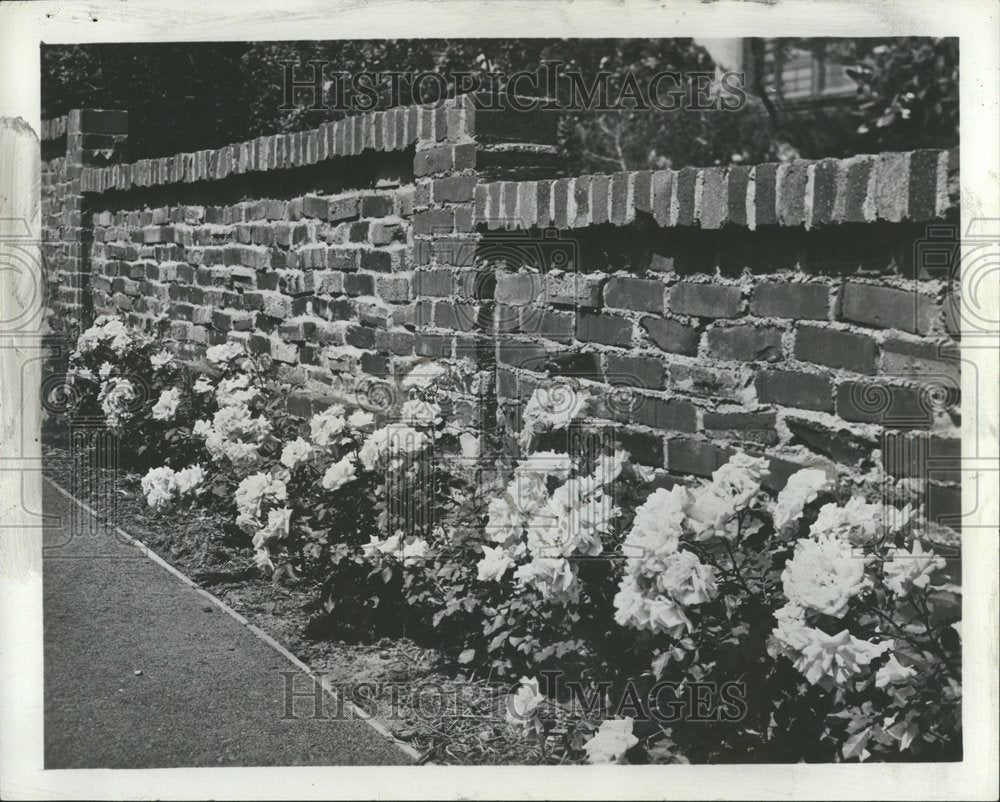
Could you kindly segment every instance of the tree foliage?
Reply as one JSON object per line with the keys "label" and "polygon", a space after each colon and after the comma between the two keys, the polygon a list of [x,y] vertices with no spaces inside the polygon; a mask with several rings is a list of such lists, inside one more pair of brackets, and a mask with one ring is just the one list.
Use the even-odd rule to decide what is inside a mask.
{"label": "tree foliage", "polygon": [[[589,85],[602,70],[609,74],[608,95],[617,97],[629,75],[644,87],[654,75],[668,70],[682,73],[690,93],[692,74],[714,72],[713,59],[694,39],[419,39],[271,42],[64,45],[43,47],[42,114],[49,118],[76,107],[123,108],[130,112],[130,155],[136,159],[224,145],[266,134],[306,129],[346,115],[344,110],[312,109],[310,93],[299,93],[293,108],[283,108],[284,60],[297,64],[296,79],[309,79],[309,60],[326,61],[328,72],[417,72],[537,73],[545,62],[561,62],[563,70],[580,72]],[[956,39],[826,40],[841,63],[855,65],[852,74],[858,82],[857,100],[805,116],[775,109],[765,94],[749,86],[747,103],[738,111],[679,109],[664,112],[630,107],[613,111],[564,111],[558,128],[568,171],[579,173],[762,161],[798,154],[814,158],[885,149],[955,146],[958,136],[958,47]],[[390,101],[389,82],[376,83],[383,109]],[[568,101],[569,84],[563,80],[556,91],[561,101]],[[780,40],[783,45],[812,40]]]}

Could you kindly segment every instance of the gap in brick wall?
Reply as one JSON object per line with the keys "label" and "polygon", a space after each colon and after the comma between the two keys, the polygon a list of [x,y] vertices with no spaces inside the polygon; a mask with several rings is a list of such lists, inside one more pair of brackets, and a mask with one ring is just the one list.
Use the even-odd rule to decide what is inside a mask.
{"label": "gap in brick wall", "polygon": [[219,180],[169,184],[150,187],[138,187],[124,191],[111,191],[95,196],[94,203],[107,210],[154,208],[177,205],[218,206],[235,204],[245,200],[275,199],[286,200],[309,194],[335,194],[348,191],[400,186],[413,182],[413,148],[400,152],[364,154],[348,158],[334,159],[303,167],[235,175]]}
{"label": "gap in brick wall", "polygon": [[[737,278],[745,271],[758,275],[791,272],[820,277],[871,276],[898,276],[902,278],[933,279],[947,277],[948,267],[929,268],[919,253],[928,238],[928,224],[879,222],[848,224],[811,229],[767,226],[753,231],[741,228],[707,230],[691,227],[661,228],[642,215],[634,224],[624,227],[607,224],[574,230],[516,232],[509,242],[537,243],[536,247],[554,254],[559,248],[573,255],[568,269],[590,272],[672,273],[683,276],[703,274]],[[491,235],[496,247],[502,247],[502,236]],[[547,268],[550,260],[539,259],[535,261]],[[936,237],[936,247],[948,244]],[[490,232],[483,243],[490,241]]]}

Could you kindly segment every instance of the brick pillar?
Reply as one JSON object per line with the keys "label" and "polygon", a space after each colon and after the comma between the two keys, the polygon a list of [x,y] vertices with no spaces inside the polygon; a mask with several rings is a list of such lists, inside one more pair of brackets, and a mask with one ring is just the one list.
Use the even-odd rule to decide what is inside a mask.
{"label": "brick pillar", "polygon": [[73,109],[66,117],[65,156],[50,163],[43,203],[43,225],[45,229],[45,254],[51,327],[68,335],[89,324],[93,314],[93,307],[89,284],[89,251],[93,236],[80,179],[85,167],[117,163],[124,160],[127,143],[128,112],[91,109]]}
{"label": "brick pillar", "polygon": [[526,178],[553,172],[559,155],[555,146],[556,116],[543,111],[487,110],[469,94],[443,102],[439,107],[418,109],[418,135],[414,160],[415,191],[413,223],[417,338],[414,346],[418,356],[452,361],[458,368],[455,375],[454,414],[461,426],[483,437],[482,451],[495,451],[497,428],[496,377],[495,273],[492,266],[484,263],[480,255],[483,236],[475,221],[476,184],[501,177]]}

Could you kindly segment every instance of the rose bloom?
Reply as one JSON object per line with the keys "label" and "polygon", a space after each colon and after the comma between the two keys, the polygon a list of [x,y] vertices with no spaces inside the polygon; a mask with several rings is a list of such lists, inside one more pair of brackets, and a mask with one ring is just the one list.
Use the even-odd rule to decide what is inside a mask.
{"label": "rose bloom", "polygon": [[890,648],[890,643],[874,644],[854,637],[846,629],[835,635],[829,635],[821,630],[793,621],[784,621],[773,631],[767,650],[772,657],[785,656],[792,660],[796,668],[810,684],[818,685],[827,690],[846,687],[847,683],[861,675],[867,670],[871,662]]}
{"label": "rose bloom", "polygon": [[424,362],[415,366],[403,380],[401,384],[402,388],[407,390],[416,388],[426,389],[448,375],[449,371],[447,367],[437,362]]}
{"label": "rose bloom", "polygon": [[441,408],[438,404],[418,399],[411,399],[403,403],[401,410],[401,421],[409,425],[428,425],[435,426],[442,423]]}
{"label": "rose bloom", "polygon": [[626,537],[624,545],[626,554],[645,557],[649,552],[662,557],[677,550],[685,517],[685,505],[687,501],[687,492],[680,484],[669,490],[659,488],[649,495],[643,503],[636,510],[631,531]]}
{"label": "rose bloom", "polygon": [[788,600],[804,608],[839,618],[846,614],[850,600],[869,584],[865,571],[865,561],[853,553],[850,544],[836,537],[824,537],[818,540],[807,538],[798,540],[792,558],[786,563],[782,576],[783,590]]}
{"label": "rose bloom", "polygon": [[733,506],[738,510],[745,509],[760,491],[762,478],[769,473],[767,460],[750,456],[744,453],[735,453],[728,462],[713,472],[711,484],[718,495],[731,498]]}
{"label": "rose bloom", "polygon": [[279,501],[287,500],[287,490],[284,482],[266,473],[257,473],[243,479],[239,484],[234,495],[237,511],[254,515],[259,514],[261,504],[266,497]]}
{"label": "rose bloom", "polygon": [[400,557],[405,566],[412,566],[420,563],[427,559],[429,548],[427,541],[419,537],[407,538],[403,545]]}
{"label": "rose bloom", "polygon": [[255,388],[250,386],[250,377],[245,374],[240,374],[234,377],[222,379],[215,390],[216,400],[220,407],[239,405],[246,405],[254,401],[259,395],[259,391]]}
{"label": "rose bloom", "polygon": [[233,360],[243,356],[245,352],[243,346],[239,342],[233,341],[228,342],[210,347],[206,350],[206,358],[210,361],[220,366],[226,366]]}
{"label": "rose bloom", "polygon": [[302,437],[298,437],[295,441],[290,441],[284,445],[279,461],[291,471],[310,456],[312,448],[311,444]]}
{"label": "rose bloom", "polygon": [[169,510],[173,503],[176,488],[174,471],[166,465],[148,471],[141,481],[141,488],[149,507],[161,513]]}
{"label": "rose bloom", "polygon": [[462,457],[466,459],[475,459],[479,457],[480,453],[480,440],[476,435],[466,432],[459,434],[459,440]]}
{"label": "rose bloom", "polygon": [[894,655],[890,655],[887,663],[880,668],[876,673],[875,684],[877,688],[886,688],[891,685],[904,684],[917,675],[916,670],[911,667],[907,667],[900,664]]}
{"label": "rose bloom", "polygon": [[523,463],[515,471],[514,476],[505,490],[505,495],[513,509],[522,516],[529,516],[539,511],[549,501],[549,496],[546,486],[546,478],[547,474],[543,471],[527,471],[521,470]]}
{"label": "rose bloom", "polygon": [[540,693],[538,680],[534,678],[522,677],[520,681],[520,686],[516,693],[508,695],[506,709],[506,720],[511,726],[520,727],[526,735],[533,732],[542,733],[542,726],[538,713],[538,709],[545,701],[545,697]]}
{"label": "rose bloom", "polygon": [[374,424],[376,418],[371,413],[358,409],[351,413],[347,418],[347,424],[353,429],[364,429]]}
{"label": "rose bloom", "polygon": [[485,532],[491,541],[506,546],[511,545],[521,538],[523,531],[524,518],[512,507],[508,500],[502,497],[492,498],[488,506],[488,517]]}
{"label": "rose bloom", "polygon": [[177,492],[181,495],[185,495],[197,491],[204,480],[204,472],[200,465],[193,465],[176,473],[175,478]]}
{"label": "rose bloom", "polygon": [[686,524],[700,541],[709,540],[715,536],[734,542],[738,533],[736,517],[738,511],[735,497],[719,491],[713,484],[707,484],[691,492],[691,500],[687,507]]}
{"label": "rose bloom", "polygon": [[151,415],[154,420],[171,420],[175,415],[181,399],[181,395],[178,388],[174,387],[169,389],[162,391],[158,400],[151,410]]}
{"label": "rose bloom", "polygon": [[200,395],[209,393],[213,391],[213,386],[211,380],[204,376],[200,376],[195,382],[192,388],[193,392]]}
{"label": "rose bloom", "polygon": [[617,764],[625,762],[625,753],[638,743],[638,739],[633,733],[634,720],[630,717],[622,719],[609,719],[602,722],[596,734],[584,745],[584,749],[587,753],[588,762],[594,764]]}
{"label": "rose bloom", "polygon": [[885,575],[885,585],[899,598],[906,597],[912,588],[925,588],[930,581],[930,575],[936,570],[944,568],[946,564],[945,560],[930,550],[925,552],[919,541],[914,541],[910,551],[894,548],[888,551],[888,559],[883,564]]}
{"label": "rose bloom", "polygon": [[536,388],[526,405],[522,417],[525,428],[534,428],[543,430],[552,429],[557,430],[565,428],[574,419],[582,414],[589,400],[589,396],[586,392],[564,384],[546,388]]}
{"label": "rose bloom", "polygon": [[162,369],[172,365],[173,361],[173,355],[168,351],[163,351],[150,356],[150,363],[154,371]]}
{"label": "rose bloom", "polygon": [[128,415],[128,404],[135,399],[135,390],[129,379],[117,378],[112,378],[102,386],[99,396],[102,402],[102,409],[106,416],[107,425],[113,429],[117,429]]}
{"label": "rose bloom", "polygon": [[551,451],[540,451],[528,455],[521,460],[515,470],[516,474],[533,477],[537,481],[542,480],[550,476],[560,479],[564,479],[568,477],[573,467],[573,460],[568,454]]}
{"label": "rose bloom", "polygon": [[482,549],[484,557],[477,563],[478,581],[494,581],[499,582],[503,576],[514,564],[507,551],[499,547],[492,547],[483,545]]}
{"label": "rose bloom", "polygon": [[816,469],[803,469],[790,476],[785,486],[778,495],[773,512],[774,529],[780,530],[800,519],[806,506],[817,499],[819,494],[832,489],[832,482],[824,471]]}
{"label": "rose bloom", "polygon": [[819,511],[816,520],[810,528],[810,534],[814,536],[830,534],[840,537],[855,546],[866,546],[877,542],[903,529],[909,522],[913,514],[909,505],[900,510],[894,507],[875,503],[868,503],[860,496],[854,496],[842,508],[832,503],[824,505]]}
{"label": "rose bloom", "polygon": [[633,576],[625,575],[613,602],[615,609],[614,619],[620,625],[642,630],[648,630],[656,634],[662,633],[674,638],[678,638],[691,629],[691,624],[682,607],[672,600],[662,595],[651,597],[644,593]]}
{"label": "rose bloom", "polygon": [[668,556],[665,561],[665,570],[655,579],[658,589],[675,601],[685,606],[700,604],[711,600],[717,595],[717,582],[714,569],[710,566],[702,564],[696,555],[687,551],[681,551]]}
{"label": "rose bloom", "polygon": [[570,562],[564,558],[554,557],[537,557],[516,569],[514,578],[520,586],[531,586],[538,590],[544,598],[565,604],[577,601],[579,592],[576,575]]}
{"label": "rose bloom", "polygon": [[334,405],[313,416],[310,421],[311,440],[317,445],[324,447],[329,446],[335,437],[343,432],[346,426],[346,421],[344,417],[344,406]]}
{"label": "rose bloom", "polygon": [[288,538],[292,510],[286,506],[282,508],[273,509],[268,512],[268,521],[266,525],[257,531],[253,538],[253,544],[255,548],[261,548],[267,541],[275,538],[280,539]]}
{"label": "rose bloom", "polygon": [[352,453],[346,455],[328,468],[323,477],[322,482],[323,487],[329,491],[336,491],[354,479],[356,475],[355,455]]}

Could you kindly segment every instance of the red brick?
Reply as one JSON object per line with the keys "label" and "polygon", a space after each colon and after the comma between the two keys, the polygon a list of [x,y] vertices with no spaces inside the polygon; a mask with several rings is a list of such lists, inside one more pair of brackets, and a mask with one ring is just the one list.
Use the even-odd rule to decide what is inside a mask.
{"label": "red brick", "polygon": [[827,319],[829,315],[829,300],[830,294],[828,285],[813,283],[781,283],[763,283],[754,288],[750,306],[752,315],[764,317],[775,317],[795,319]]}
{"label": "red brick", "polygon": [[502,274],[498,276],[495,298],[498,302],[514,305],[525,305],[533,303],[541,297],[543,290],[543,276],[539,274],[519,273],[521,274]]}
{"label": "red brick", "polygon": [[796,330],[794,354],[796,359],[836,368],[840,368],[864,374],[874,374],[878,352],[878,347],[874,339],[868,336],[835,329],[809,326],[801,326]]}
{"label": "red brick", "polygon": [[652,341],[661,349],[668,352],[693,356],[697,354],[700,335],[699,329],[675,320],[652,317],[646,317],[640,322]]}
{"label": "red brick", "polygon": [[887,339],[883,345],[883,354],[880,374],[891,374],[906,378],[937,378],[947,380],[957,386],[960,382],[960,364],[958,360],[958,350],[955,345],[943,346],[935,343],[910,341],[898,339]]}
{"label": "red brick", "polygon": [[654,428],[692,433],[696,427],[696,416],[695,407],[688,401],[676,399],[664,399],[638,395],[634,399],[634,408],[628,416],[629,422],[645,425]]}
{"label": "red brick", "polygon": [[800,226],[806,222],[806,216],[805,201],[809,162],[802,160],[797,160],[782,165],[778,172],[779,187],[778,198],[778,214],[779,222],[784,226]]}
{"label": "red brick", "polygon": [[747,411],[706,411],[703,418],[703,428],[714,437],[743,442],[751,442],[767,445],[775,444],[779,440],[776,428],[776,413],[772,411],[751,412]]}
{"label": "red brick", "polygon": [[920,389],[882,383],[849,381],[840,384],[837,390],[837,414],[844,419],[853,422],[877,423],[892,428],[904,428],[927,427],[932,421],[932,413],[922,402]]}
{"label": "red brick", "polygon": [[722,359],[746,361],[776,361],[782,359],[782,333],[780,329],[755,327],[750,325],[721,328],[715,327],[708,330],[708,349],[711,356]]}
{"label": "red brick", "polygon": [[842,464],[853,465],[870,456],[877,447],[876,443],[859,436],[846,427],[833,425],[807,418],[800,418],[786,415],[784,419],[786,425],[793,437],[791,445],[805,445],[812,451],[825,455]]}
{"label": "red brick", "polygon": [[577,325],[577,336],[580,341],[601,343],[607,345],[615,345],[623,347],[631,346],[634,326],[631,321],[627,319],[598,313],[580,312]]}
{"label": "red brick", "polygon": [[728,211],[728,197],[727,192],[726,169],[721,167],[714,167],[703,170],[703,184],[700,213],[700,224],[703,229],[718,229],[726,222]]}
{"label": "red brick", "polygon": [[653,435],[643,432],[621,432],[618,437],[621,446],[631,457],[635,463],[649,467],[659,468],[664,466],[664,445],[661,436]]}
{"label": "red brick", "polygon": [[605,305],[609,307],[622,308],[640,311],[663,313],[663,306],[664,286],[662,282],[628,277],[611,277],[605,286],[604,295]]}
{"label": "red brick", "polygon": [[782,406],[832,412],[834,408],[831,380],[824,376],[802,372],[776,371],[762,371],[756,375],[755,383],[758,399],[761,403],[773,403]]}
{"label": "red brick", "polygon": [[864,284],[847,283],[842,290],[840,316],[850,321],[883,328],[895,328],[912,333],[925,334],[931,332],[938,309],[935,299],[929,296],[910,291]]}
{"label": "red brick", "polygon": [[643,357],[624,356],[608,353],[605,357],[605,379],[609,384],[623,385],[653,390],[663,389],[665,385],[666,370],[662,361],[653,358]]}
{"label": "red brick", "polygon": [[670,472],[682,474],[692,474],[708,478],[716,470],[728,461],[735,451],[729,448],[723,448],[711,443],[689,438],[673,438],[668,441],[667,448],[667,467]]}
{"label": "red brick", "polygon": [[711,284],[679,283],[671,286],[669,303],[671,311],[696,317],[729,318],[739,315],[742,308],[740,287]]}

